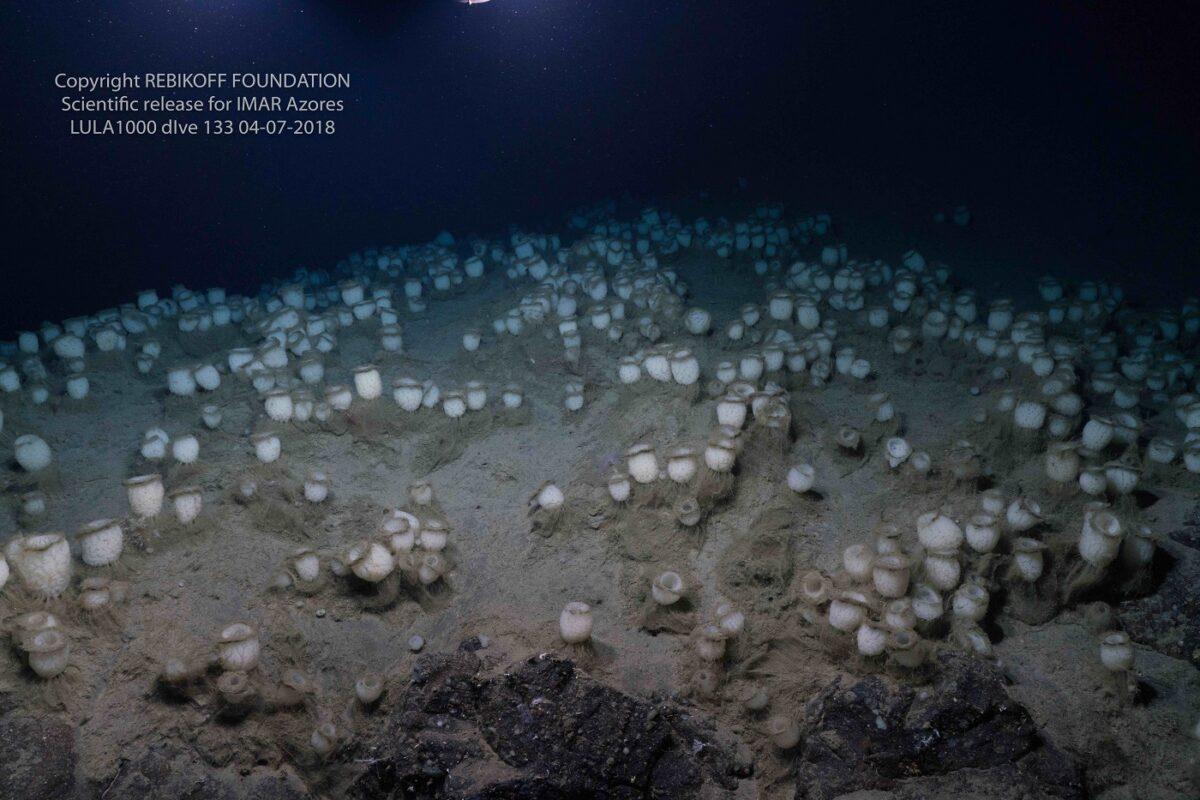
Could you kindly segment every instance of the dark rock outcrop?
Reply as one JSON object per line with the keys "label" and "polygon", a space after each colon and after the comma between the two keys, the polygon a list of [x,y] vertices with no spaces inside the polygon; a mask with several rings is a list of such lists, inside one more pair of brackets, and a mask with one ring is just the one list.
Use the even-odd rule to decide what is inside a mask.
{"label": "dark rock outcrop", "polygon": [[1164,562],[1162,580],[1153,593],[1120,603],[1117,607],[1124,628],[1134,640],[1168,655],[1189,661],[1200,668],[1200,524],[1190,524],[1170,534],[1160,551],[1158,561]]}
{"label": "dark rock outcrop", "polygon": [[27,800],[66,800],[77,797],[75,778],[76,760],[73,728],[65,723],[11,713],[0,715],[0,798],[23,798]]}
{"label": "dark rock outcrop", "polygon": [[713,735],[680,710],[659,707],[598,684],[575,670],[571,662],[547,656],[535,658],[500,676],[481,676],[481,662],[470,652],[429,656],[419,661],[406,694],[383,734],[366,745],[359,757],[372,763],[352,784],[347,796],[364,800],[396,796],[466,798],[684,798],[719,795],[735,789],[740,771],[729,749],[713,742]]}
{"label": "dark rock outcrop", "polygon": [[827,800],[859,790],[888,789],[903,797],[932,797],[941,790],[962,792],[964,786],[991,786],[996,792],[983,796],[1008,797],[1016,787],[1025,793],[1022,797],[1073,800],[1084,797],[1081,780],[1070,759],[1040,737],[1030,715],[1006,693],[1002,675],[988,663],[949,652],[940,656],[935,684],[924,688],[893,687],[876,675],[848,687],[839,682],[828,687],[809,703],[806,713],[810,726],[799,748],[796,762],[797,798]]}
{"label": "dark rock outcrop", "polygon": [[[571,662],[545,654],[497,674],[470,647],[418,659],[409,678],[343,748],[327,761],[280,768],[252,764],[214,766],[189,749],[165,742],[124,763],[103,786],[88,785],[77,776],[73,729],[66,724],[12,713],[0,715],[0,797],[69,800],[100,795],[141,800],[173,798],[304,800],[319,795],[363,800],[404,798],[503,800],[615,800],[731,797],[750,770],[747,757],[682,708],[631,697],[580,674]],[[987,662],[947,651],[939,656],[934,683],[916,689],[872,675],[851,685],[839,681],[823,690],[806,708],[808,728],[793,760],[798,799],[820,800],[881,790],[896,798],[1019,797],[1025,800],[1083,800],[1082,780],[1073,762],[1040,735],[1028,713],[1008,696],[1001,673]]]}

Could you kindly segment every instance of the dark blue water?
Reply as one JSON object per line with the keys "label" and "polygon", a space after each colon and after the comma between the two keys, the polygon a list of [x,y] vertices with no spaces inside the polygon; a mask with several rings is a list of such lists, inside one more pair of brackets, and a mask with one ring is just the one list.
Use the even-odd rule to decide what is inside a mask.
{"label": "dark blue water", "polygon": [[[731,214],[747,202],[782,199],[798,210],[829,209],[862,255],[893,257],[915,243],[973,271],[1024,280],[1046,271],[1113,278],[1137,273],[1137,289],[1156,299],[1196,291],[1199,107],[1190,14],[1182,4],[1138,4],[1107,8],[1038,2],[915,9],[880,3],[497,0],[470,8],[445,0],[414,2],[104,3],[46,4],[14,0],[0,9],[4,37],[1,147],[9,286],[0,296],[4,332],[122,302],[143,285],[220,284],[245,292],[298,266],[327,266],[347,251],[373,243],[426,240],[445,227],[461,234],[502,232],[510,224],[557,227],[570,207],[606,197],[656,198],[675,208],[698,204]],[[307,70],[343,71],[353,76],[336,136],[235,136],[156,139],[70,136],[51,81],[56,73]],[[976,222],[965,232],[931,225],[933,210],[969,203]]]}

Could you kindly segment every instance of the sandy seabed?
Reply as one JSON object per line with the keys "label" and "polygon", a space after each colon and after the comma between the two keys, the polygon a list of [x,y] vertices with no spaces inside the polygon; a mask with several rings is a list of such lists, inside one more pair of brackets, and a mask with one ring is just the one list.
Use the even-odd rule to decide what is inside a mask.
{"label": "sandy seabed", "polygon": [[[1151,436],[1185,437],[1173,406],[1145,388],[1136,408],[1137,490],[1100,496],[1127,531],[1146,524],[1156,537],[1149,566],[1082,577],[1076,545],[1091,496],[1045,477],[1046,431],[1021,432],[1003,407],[1005,392],[1036,400],[1044,383],[1017,356],[985,358],[974,346],[925,332],[919,310],[892,314],[882,330],[867,324],[867,308],[890,304],[895,280],[864,288],[864,310],[830,308],[830,289],[796,287],[796,260],[833,276],[846,260],[821,268],[822,240],[784,244],[775,260],[735,249],[724,258],[698,234],[691,245],[659,253],[650,286],[683,302],[626,303],[623,337],[615,341],[590,323],[591,299],[580,299],[578,354],[566,349],[554,311],[514,336],[491,326],[539,289],[538,280],[504,275],[515,262],[509,242],[499,262],[485,249],[486,275],[437,293],[418,249],[395,276],[356,262],[370,288],[392,288],[404,342],[401,353],[382,351],[377,315],[339,329],[315,398],[368,362],[380,369],[384,396],[318,420],[271,422],[249,378],[223,370],[228,350],[262,341],[250,321],[184,334],[169,316],[148,333],[128,336],[124,350],[84,356],[91,392],[81,401],[63,395],[67,364],[41,348],[51,397],[40,406],[30,402],[31,381],[2,399],[6,455],[19,434],[37,433],[55,454],[50,468],[31,474],[12,463],[0,475],[10,507],[0,519],[0,542],[33,532],[67,531],[74,552],[71,588],[51,600],[24,586],[15,564],[0,604],[12,645],[0,659],[0,748],[19,764],[0,785],[7,797],[157,796],[146,762],[158,756],[240,796],[256,796],[262,775],[281,775],[293,796],[460,796],[453,781],[371,794],[362,782],[407,714],[422,660],[471,650],[478,685],[536,659],[567,659],[591,682],[698,721],[708,746],[728,753],[734,778],[660,792],[662,796],[1189,798],[1200,792],[1192,729],[1200,715],[1198,479],[1181,464],[1149,464],[1143,454]],[[904,762],[859,785],[822,782],[822,742],[847,762],[830,687],[919,692],[942,686],[949,657],[980,664],[1029,719],[1028,745],[1003,762],[1019,763],[1030,749],[1051,748],[1072,773],[1057,783],[1035,772],[988,782],[996,761]],[[978,626],[950,624],[953,589],[944,591],[945,618],[918,630],[927,657],[914,669],[897,665],[893,651],[862,656],[855,636],[829,627],[827,602],[805,602],[804,579],[819,570],[830,595],[862,589],[868,618],[881,620],[887,606],[843,561],[843,549],[866,542],[872,554],[890,524],[911,560],[911,585],[924,582],[917,518],[938,509],[965,527],[987,489],[1036,502],[1040,516],[1031,531],[1002,530],[994,553],[957,552],[964,579],[987,588],[991,600]],[[704,468],[685,485],[662,477],[615,504],[607,486],[632,444],[651,443],[663,468],[670,449],[688,444],[702,455],[716,428],[717,365],[763,350],[772,330],[786,330],[802,353],[810,330],[767,316],[768,299],[778,290],[817,293],[822,321],[836,321],[827,381],[813,381],[812,369],[768,371],[749,383],[784,422],[782,430],[749,412],[729,477]],[[389,508],[449,526],[443,574],[426,586],[400,548],[389,576],[375,584],[347,574],[352,546],[376,538]],[[1127,319],[1114,307],[1090,322],[1046,324],[1046,338],[1065,340],[1084,404],[1062,439],[1077,440],[1084,420],[1111,411],[1108,397],[1090,391],[1089,324],[1128,347]],[[401,375],[434,382],[443,391],[477,380],[489,389],[486,408],[452,420],[437,407],[406,413],[391,399],[391,381]],[[170,499],[157,518],[133,520],[122,480],[146,472],[161,472],[166,487],[199,486],[204,509],[190,525],[175,521]],[[18,618],[32,610],[55,614],[70,643],[69,666],[48,681],[35,676],[19,643]],[[664,343],[691,349],[701,368],[697,384],[617,380],[617,359]],[[223,684],[217,637],[239,620],[252,626],[262,647],[242,696]],[[116,565],[83,566],[73,532],[97,517],[123,521],[125,549]],[[167,393],[167,367],[206,360],[223,366],[220,388],[183,397]],[[138,452],[145,430],[198,437],[198,462],[148,461]],[[1046,545],[1046,573],[1031,586],[1012,578],[1012,545],[1022,535]],[[70,785],[43,787],[28,765],[41,746],[69,752]],[[79,609],[82,581],[90,575],[128,584],[125,598],[93,613]],[[571,600],[589,604],[595,625],[586,645],[563,643],[558,615]],[[1118,629],[1133,639],[1133,669],[1115,674],[1100,663],[1100,638]],[[721,657],[704,659],[704,626],[719,622],[719,610],[744,613],[744,629],[720,637]],[[668,569],[683,577],[684,598],[670,607],[653,602],[650,582]],[[929,471],[887,463],[885,444],[896,436],[930,459]],[[596,253],[577,247],[566,256],[566,271],[620,272]],[[249,434],[270,429],[281,439],[280,460],[259,464]],[[451,705],[421,710],[442,739],[464,724]],[[988,742],[988,729],[937,718],[926,730]],[[840,374],[833,357],[847,346],[871,365],[867,379]],[[298,579],[292,553],[311,547],[322,561],[317,581]],[[367,707],[355,700],[356,679],[381,675],[383,698]],[[330,496],[319,504],[304,500],[304,481],[314,469],[326,474]],[[789,466],[812,465],[813,490],[797,495],[786,483]],[[427,309],[405,308],[403,278],[422,277]],[[593,781],[589,797],[655,796],[653,775],[632,795]],[[531,498],[549,480],[565,495],[562,509],[539,508]],[[148,338],[161,342],[162,354],[144,375],[133,358]],[[733,342],[726,329],[755,303],[762,319]],[[711,331],[689,334],[683,310],[698,307],[711,313]],[[888,334],[901,324],[915,332],[915,347],[897,355]],[[502,408],[501,388],[515,381],[525,390],[521,409]],[[45,493],[46,513],[27,517],[20,500],[30,490]],[[421,480],[433,487],[433,505],[415,505],[408,488]],[[583,409],[564,408],[565,386],[582,381]],[[495,747],[489,759],[517,771],[530,763]],[[926,313],[956,280],[943,287],[921,281]],[[795,723],[800,743],[781,748],[780,720]],[[897,418],[875,422],[881,392],[889,394]],[[681,524],[680,503],[696,500],[699,522]],[[1194,354],[1195,338],[1149,347]],[[218,405],[221,424],[206,429],[199,409]],[[483,332],[478,352],[462,349],[467,328]],[[846,425],[862,437],[854,449],[838,445]],[[163,678],[171,658],[186,667],[179,681]],[[1129,449],[1084,456],[1105,464]],[[476,787],[505,777],[484,771]]]}

